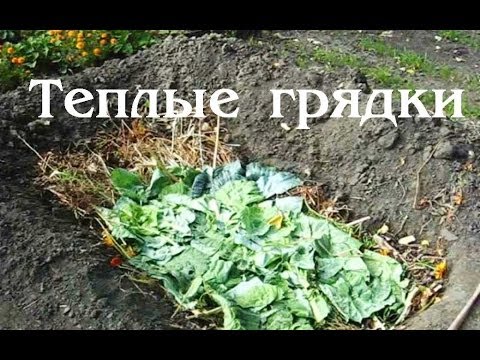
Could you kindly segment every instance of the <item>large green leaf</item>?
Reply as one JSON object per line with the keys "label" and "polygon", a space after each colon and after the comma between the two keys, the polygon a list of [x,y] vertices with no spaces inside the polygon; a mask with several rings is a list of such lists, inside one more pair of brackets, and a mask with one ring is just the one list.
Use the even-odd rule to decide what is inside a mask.
{"label": "large green leaf", "polygon": [[113,185],[118,192],[122,195],[130,198],[137,201],[141,201],[145,200],[146,194],[144,185],[139,176],[136,174],[120,168],[116,168],[111,173],[111,180]]}
{"label": "large green leaf", "polygon": [[250,204],[262,201],[264,198],[254,182],[245,180],[234,180],[236,181],[231,181],[222,186],[215,194],[215,198],[224,206],[237,212],[241,212],[244,208]]}
{"label": "large green leaf", "polygon": [[269,175],[260,176],[256,182],[257,186],[265,197],[265,198],[269,198],[275,195],[279,195],[284,193],[300,185],[301,185],[301,181],[294,175],[290,173],[286,172],[279,172],[275,174],[268,176]]}
{"label": "large green leaf", "polygon": [[224,185],[232,181],[244,179],[245,170],[243,168],[240,161],[236,161],[217,168],[213,170],[211,184],[211,191],[215,192],[219,189]]}
{"label": "large green leaf", "polygon": [[277,288],[272,285],[263,283],[257,276],[247,281],[242,282],[232,289],[227,292],[227,296],[231,298],[238,305],[243,308],[252,308],[260,310],[272,303],[277,298],[278,294]]}

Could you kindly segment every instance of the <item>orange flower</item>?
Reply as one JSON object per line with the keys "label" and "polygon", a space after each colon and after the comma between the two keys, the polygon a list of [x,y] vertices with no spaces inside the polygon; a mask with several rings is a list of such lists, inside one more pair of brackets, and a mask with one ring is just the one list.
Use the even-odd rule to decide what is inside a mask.
{"label": "orange flower", "polygon": [[444,278],[447,271],[447,265],[446,261],[441,261],[443,262],[438,263],[435,267],[434,273],[435,279],[440,280]]}
{"label": "orange flower", "polygon": [[20,65],[24,63],[25,63],[25,57],[20,57],[17,59],[17,63]]}
{"label": "orange flower", "polygon": [[51,36],[55,35],[55,31],[54,30],[50,30],[46,33],[49,33],[47,34]]}
{"label": "orange flower", "polygon": [[119,41],[115,38],[112,38],[110,41],[111,45],[116,45],[118,42]]}
{"label": "orange flower", "polygon": [[81,53],[82,58],[83,57],[87,57],[88,56],[88,52],[84,51]]}
{"label": "orange flower", "polygon": [[78,43],[77,41],[76,48],[80,50],[84,49],[85,45],[85,42],[81,41],[79,41]]}
{"label": "orange flower", "polygon": [[76,31],[72,30],[71,30],[67,32],[67,36],[70,38],[72,38],[76,36]]}
{"label": "orange flower", "polygon": [[104,39],[108,38],[108,34],[106,33],[102,33],[101,36],[102,39]]}
{"label": "orange flower", "polygon": [[11,60],[11,61],[13,64],[17,64],[18,62],[18,58],[17,57],[13,57]]}
{"label": "orange flower", "polygon": [[123,261],[121,257],[117,255],[118,256],[113,257],[110,261],[110,266],[112,267],[116,267],[120,266],[123,262]]}
{"label": "orange flower", "polygon": [[15,53],[15,49],[12,47],[8,47],[7,49],[7,53],[11,55],[11,54]]}
{"label": "orange flower", "polygon": [[103,39],[101,40],[99,41],[101,42],[99,42],[101,46],[104,46],[108,43],[107,40]]}
{"label": "orange flower", "polygon": [[93,54],[96,56],[100,56],[102,54],[102,50],[100,48],[96,48],[93,50]]}

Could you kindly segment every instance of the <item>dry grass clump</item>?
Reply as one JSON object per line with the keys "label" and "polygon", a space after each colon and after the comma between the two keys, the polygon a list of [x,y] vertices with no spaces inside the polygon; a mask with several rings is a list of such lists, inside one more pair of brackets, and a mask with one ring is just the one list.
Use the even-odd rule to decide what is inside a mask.
{"label": "dry grass clump", "polygon": [[137,119],[130,122],[122,121],[113,129],[99,132],[89,144],[81,144],[63,153],[50,152],[43,154],[39,163],[41,174],[38,181],[41,186],[56,195],[60,201],[73,209],[78,216],[93,214],[96,206],[110,206],[114,204],[115,192],[110,181],[110,168],[121,167],[136,171],[147,179],[154,168],[172,165],[185,165],[200,168],[204,165],[220,165],[232,161],[234,157],[230,146],[226,145],[224,139],[227,133],[218,119],[200,119],[189,118],[151,123]]}

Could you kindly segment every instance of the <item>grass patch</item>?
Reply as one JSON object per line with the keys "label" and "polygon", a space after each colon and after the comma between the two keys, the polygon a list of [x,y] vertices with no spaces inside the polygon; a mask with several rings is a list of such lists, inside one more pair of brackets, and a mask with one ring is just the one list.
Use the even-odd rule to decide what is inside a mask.
{"label": "grass patch", "polygon": [[360,40],[359,45],[361,49],[373,52],[379,55],[394,58],[397,62],[399,66],[404,68],[408,73],[412,74],[419,72],[423,73],[426,75],[431,75],[436,76],[444,80],[448,80],[457,75],[454,69],[445,65],[443,66],[439,66],[428,59],[426,55],[422,55],[410,50],[400,49],[388,44],[385,41],[369,37]]}
{"label": "grass patch", "polygon": [[460,44],[468,46],[473,48],[476,50],[480,49],[480,39],[469,34],[463,31],[457,30],[442,30],[437,34],[441,37],[449,41],[456,42]]}

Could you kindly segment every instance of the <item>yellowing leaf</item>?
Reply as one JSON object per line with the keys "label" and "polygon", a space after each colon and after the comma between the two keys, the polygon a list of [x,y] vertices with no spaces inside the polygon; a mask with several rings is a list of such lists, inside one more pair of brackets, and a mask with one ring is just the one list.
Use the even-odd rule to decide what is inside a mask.
{"label": "yellowing leaf", "polygon": [[136,254],[132,247],[130,246],[128,246],[125,251],[126,255],[130,258],[135,256]]}
{"label": "yellowing leaf", "polygon": [[103,232],[103,241],[105,245],[109,247],[113,247],[114,245],[114,240],[111,234],[105,229]]}
{"label": "yellowing leaf", "polygon": [[391,252],[391,250],[386,248],[383,248],[379,250],[379,253],[384,256],[389,256],[389,255]]}
{"label": "yellowing leaf", "polygon": [[276,230],[280,229],[282,225],[283,217],[281,214],[278,214],[276,215],[268,221],[268,224],[272,225]]}

